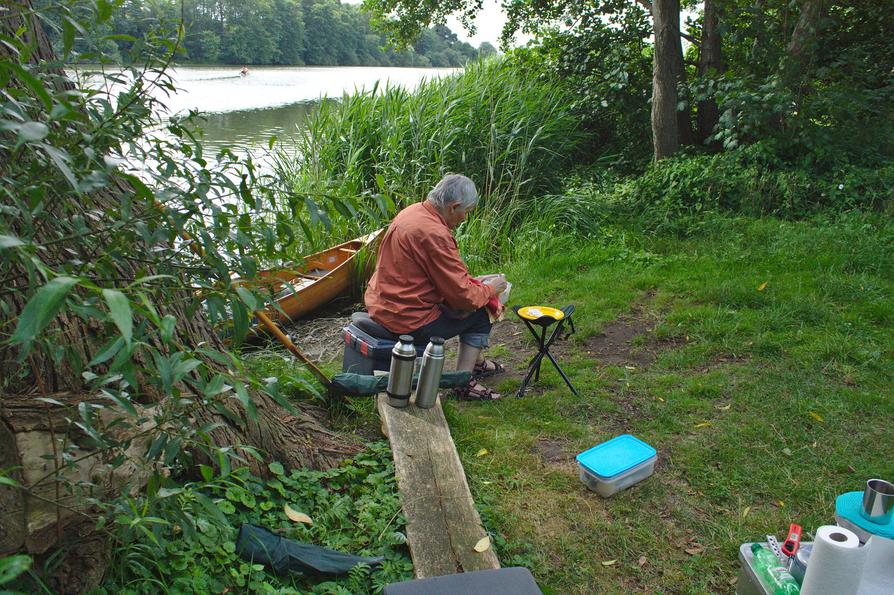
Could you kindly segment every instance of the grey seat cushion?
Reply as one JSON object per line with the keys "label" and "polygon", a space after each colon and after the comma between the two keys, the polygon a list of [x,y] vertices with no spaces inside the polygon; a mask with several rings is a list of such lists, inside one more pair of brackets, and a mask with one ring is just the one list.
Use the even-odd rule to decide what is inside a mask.
{"label": "grey seat cushion", "polygon": [[409,581],[387,585],[383,591],[383,595],[543,595],[528,569],[521,567],[512,567],[499,569],[470,572]]}
{"label": "grey seat cushion", "polygon": [[397,341],[399,337],[395,334],[390,332],[384,327],[371,319],[368,313],[364,312],[356,312],[351,315],[351,323],[364,332],[374,337],[393,341]]}

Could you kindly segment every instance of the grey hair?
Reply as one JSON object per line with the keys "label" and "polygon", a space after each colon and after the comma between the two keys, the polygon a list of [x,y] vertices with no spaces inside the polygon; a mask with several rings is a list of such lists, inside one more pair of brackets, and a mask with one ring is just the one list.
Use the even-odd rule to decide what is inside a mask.
{"label": "grey hair", "polygon": [[444,209],[453,204],[458,203],[462,205],[463,209],[467,210],[477,205],[479,199],[474,182],[469,178],[463,175],[457,174],[448,174],[428,193],[427,198],[434,206],[440,209]]}

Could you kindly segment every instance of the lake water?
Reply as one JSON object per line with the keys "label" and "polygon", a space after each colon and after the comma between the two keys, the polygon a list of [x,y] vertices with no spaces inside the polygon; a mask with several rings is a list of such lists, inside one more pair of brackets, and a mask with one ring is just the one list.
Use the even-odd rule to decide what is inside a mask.
{"label": "lake water", "polygon": [[172,73],[179,92],[163,99],[171,114],[196,109],[204,113],[206,119],[202,126],[205,133],[205,145],[211,155],[224,146],[231,146],[242,152],[267,146],[268,141],[273,135],[281,140],[282,147],[287,149],[288,139],[293,136],[309,112],[314,109],[321,97],[340,97],[343,93],[372,88],[378,80],[380,87],[388,85],[414,89],[423,81],[452,74],[461,69],[358,67],[251,67],[247,76],[240,76],[238,67],[206,67],[191,66],[175,68]]}

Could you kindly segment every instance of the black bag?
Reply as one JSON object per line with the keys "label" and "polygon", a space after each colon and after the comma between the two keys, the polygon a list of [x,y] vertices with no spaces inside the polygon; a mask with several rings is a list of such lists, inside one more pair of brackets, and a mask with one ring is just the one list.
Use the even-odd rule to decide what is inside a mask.
{"label": "black bag", "polygon": [[245,523],[241,526],[236,544],[236,550],[239,556],[246,561],[263,564],[278,574],[284,574],[290,571],[310,576],[331,575],[345,575],[358,564],[362,563],[372,566],[381,565],[384,557],[361,557],[281,537],[260,526]]}

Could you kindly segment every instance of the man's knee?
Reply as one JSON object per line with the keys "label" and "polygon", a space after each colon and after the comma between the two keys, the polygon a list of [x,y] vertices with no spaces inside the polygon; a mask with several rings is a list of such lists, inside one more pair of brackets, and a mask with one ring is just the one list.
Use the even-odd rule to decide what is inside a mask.
{"label": "man's knee", "polygon": [[460,342],[474,348],[481,349],[488,347],[489,333],[473,333],[472,332],[459,334],[459,338]]}

